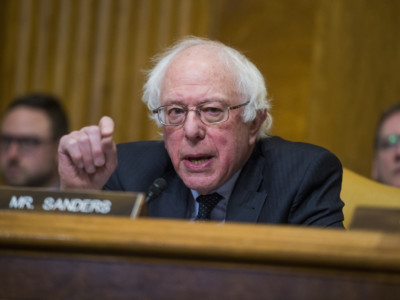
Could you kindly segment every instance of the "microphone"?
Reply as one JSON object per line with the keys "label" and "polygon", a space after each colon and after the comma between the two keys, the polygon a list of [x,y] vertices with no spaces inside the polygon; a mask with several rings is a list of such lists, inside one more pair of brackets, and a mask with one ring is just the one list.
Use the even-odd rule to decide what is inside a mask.
{"label": "microphone", "polygon": [[163,178],[157,178],[152,184],[149,188],[148,192],[145,199],[145,202],[148,203],[153,200],[161,194],[163,190],[167,187],[167,183],[165,179]]}

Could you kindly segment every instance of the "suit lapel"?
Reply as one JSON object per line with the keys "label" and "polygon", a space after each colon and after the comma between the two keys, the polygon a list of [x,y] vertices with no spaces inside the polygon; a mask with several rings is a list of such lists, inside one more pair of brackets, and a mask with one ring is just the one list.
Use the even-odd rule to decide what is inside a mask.
{"label": "suit lapel", "polygon": [[261,189],[260,187],[263,180],[263,169],[265,165],[265,159],[256,148],[251,157],[242,170],[228,203],[226,218],[226,221],[248,222],[255,223],[257,222],[261,211],[267,197],[267,192]]}

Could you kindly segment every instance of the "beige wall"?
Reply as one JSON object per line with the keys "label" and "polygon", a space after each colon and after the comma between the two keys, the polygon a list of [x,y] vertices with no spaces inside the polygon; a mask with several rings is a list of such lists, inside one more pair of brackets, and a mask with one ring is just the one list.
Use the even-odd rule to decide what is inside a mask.
{"label": "beige wall", "polygon": [[96,122],[104,113],[116,119],[116,142],[158,138],[157,129],[148,119],[146,109],[140,100],[144,76],[142,70],[149,68],[149,58],[179,37],[189,34],[212,37],[240,49],[258,66],[265,76],[273,104],[274,127],[273,133],[292,140],[312,142],[328,148],[338,155],[345,166],[364,175],[368,175],[372,156],[372,133],[380,111],[389,104],[400,99],[400,77],[397,73],[400,68],[400,1],[393,0],[191,0],[1,0],[0,7],[0,110],[15,96],[32,91],[46,91],[55,93],[61,97],[67,108],[74,129]]}

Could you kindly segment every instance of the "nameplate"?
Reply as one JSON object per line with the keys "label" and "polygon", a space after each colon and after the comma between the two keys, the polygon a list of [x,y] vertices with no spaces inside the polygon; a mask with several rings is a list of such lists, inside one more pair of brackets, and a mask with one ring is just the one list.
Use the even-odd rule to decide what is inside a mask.
{"label": "nameplate", "polygon": [[353,217],[350,225],[350,229],[367,230],[375,230],[389,232],[400,232],[400,208],[392,207],[376,207],[360,206],[355,209]]}
{"label": "nameplate", "polygon": [[50,213],[107,216],[120,216],[134,218],[147,215],[147,208],[144,201],[145,197],[145,193],[119,192],[85,190],[83,191],[79,190],[64,191],[43,189],[39,188],[26,188],[0,187],[0,209],[7,210],[28,211],[33,212]]}

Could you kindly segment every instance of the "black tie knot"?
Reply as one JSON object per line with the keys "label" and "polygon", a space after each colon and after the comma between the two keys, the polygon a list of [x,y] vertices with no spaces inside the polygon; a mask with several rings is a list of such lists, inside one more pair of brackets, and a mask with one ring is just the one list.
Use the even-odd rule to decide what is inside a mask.
{"label": "black tie knot", "polygon": [[218,203],[223,197],[220,194],[216,193],[212,193],[214,194],[201,195],[197,197],[196,201],[199,202],[199,209],[198,214],[196,218],[196,220],[210,220],[210,216],[211,212]]}

